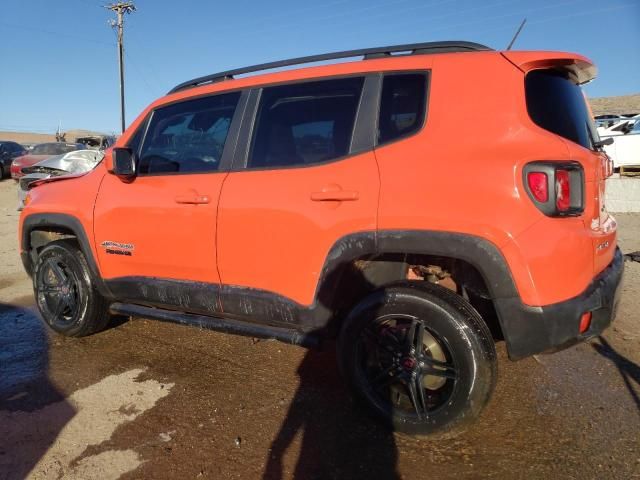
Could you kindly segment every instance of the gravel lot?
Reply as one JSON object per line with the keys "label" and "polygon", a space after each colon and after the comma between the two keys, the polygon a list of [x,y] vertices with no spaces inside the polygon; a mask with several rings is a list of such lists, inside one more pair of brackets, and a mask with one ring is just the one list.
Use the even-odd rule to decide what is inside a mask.
{"label": "gravel lot", "polygon": [[[0,479],[37,478],[183,478],[250,479],[457,478],[512,478],[516,479],[581,478],[640,479],[640,335],[638,331],[640,263],[627,262],[622,300],[617,320],[603,337],[558,353],[510,363],[503,344],[499,345],[499,382],[493,399],[477,425],[453,440],[412,438],[387,432],[376,425],[346,395],[330,348],[318,353],[275,342],[258,341],[135,318],[89,338],[70,339],[50,334],[42,325],[34,309],[30,281],[23,272],[17,252],[17,221],[15,183],[10,180],[0,181]],[[640,251],[640,214],[618,215],[623,252]]]}

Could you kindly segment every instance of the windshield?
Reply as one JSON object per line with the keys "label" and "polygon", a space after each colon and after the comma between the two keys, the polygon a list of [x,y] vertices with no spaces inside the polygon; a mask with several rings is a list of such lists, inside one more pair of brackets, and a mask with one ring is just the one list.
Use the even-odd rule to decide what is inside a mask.
{"label": "windshield", "polygon": [[527,109],[532,120],[541,127],[587,148],[593,149],[595,142],[600,140],[589,111],[581,88],[561,72],[552,70],[535,70],[526,76],[525,82]]}
{"label": "windshield", "polygon": [[53,143],[48,143],[46,144],[41,144],[37,145],[31,150],[30,154],[35,155],[59,155],[67,153],[72,151],[86,149],[85,145],[77,144]]}

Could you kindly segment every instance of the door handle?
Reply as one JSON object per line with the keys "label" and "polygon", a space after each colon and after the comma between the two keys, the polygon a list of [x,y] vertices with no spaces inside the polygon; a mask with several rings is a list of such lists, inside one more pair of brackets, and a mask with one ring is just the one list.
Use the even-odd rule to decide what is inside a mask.
{"label": "door handle", "polygon": [[332,185],[322,189],[321,191],[312,192],[310,197],[312,201],[355,201],[359,199],[359,192],[350,190],[343,190],[338,186]]}
{"label": "door handle", "polygon": [[206,195],[190,194],[184,195],[179,195],[175,197],[175,202],[179,204],[206,204],[210,203],[210,197]]}

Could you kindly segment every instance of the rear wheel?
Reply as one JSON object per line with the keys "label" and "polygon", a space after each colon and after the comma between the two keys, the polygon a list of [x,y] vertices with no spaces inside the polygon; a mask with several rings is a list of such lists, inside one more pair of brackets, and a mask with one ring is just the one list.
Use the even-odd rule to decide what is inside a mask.
{"label": "rear wheel", "polygon": [[89,335],[104,329],[109,320],[108,303],[94,287],[86,260],[83,254],[72,240],[59,240],[47,245],[41,252],[35,265],[33,278],[36,303],[43,318],[52,329],[64,335],[79,337]]}
{"label": "rear wheel", "polygon": [[338,344],[341,369],[354,393],[368,405],[374,413],[399,431],[412,434],[429,434],[437,432],[458,432],[468,423],[477,417],[490,398],[496,380],[496,354],[491,334],[482,319],[469,303],[455,293],[437,285],[424,282],[404,282],[374,292],[354,309],[345,322]]}
{"label": "rear wheel", "polygon": [[0,164],[0,180],[4,179],[5,175],[4,165],[1,162]]}

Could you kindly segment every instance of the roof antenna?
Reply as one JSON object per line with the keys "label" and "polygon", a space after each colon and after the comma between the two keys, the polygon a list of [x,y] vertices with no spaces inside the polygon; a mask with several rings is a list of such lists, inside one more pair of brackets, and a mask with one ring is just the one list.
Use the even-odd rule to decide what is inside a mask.
{"label": "roof antenna", "polygon": [[517,38],[521,32],[525,24],[527,19],[525,18],[524,18],[516,32],[506,49],[507,51],[511,50],[512,47]]}

